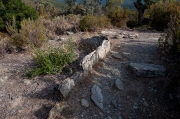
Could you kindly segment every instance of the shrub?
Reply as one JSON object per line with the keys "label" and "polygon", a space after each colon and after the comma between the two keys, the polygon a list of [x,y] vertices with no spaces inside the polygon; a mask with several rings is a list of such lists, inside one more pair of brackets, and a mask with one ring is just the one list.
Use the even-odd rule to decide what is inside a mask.
{"label": "shrub", "polygon": [[12,23],[13,18],[14,16],[16,20],[16,22],[17,20],[16,25],[19,30],[20,27],[20,23],[23,19],[28,18],[32,19],[36,19],[38,18],[38,14],[35,9],[32,8],[26,5],[21,1],[23,0],[1,0],[0,3],[0,9],[1,7],[0,14],[0,31],[4,31],[7,23]]}
{"label": "shrub", "polygon": [[45,23],[46,28],[50,30],[49,31],[55,32],[55,33],[59,35],[64,34],[66,30],[70,29],[71,27],[70,23],[68,23],[67,19],[63,16],[58,16],[53,19],[51,20],[46,20]]}
{"label": "shrub", "polygon": [[42,46],[43,43],[46,39],[46,30],[44,26],[44,19],[40,18],[39,19],[35,21],[28,19],[24,19],[26,20],[21,21],[21,28],[18,33],[18,30],[12,25],[7,26],[8,32],[11,34],[12,40],[11,39],[12,45],[13,45],[17,47],[18,48],[38,47]]}
{"label": "shrub", "polygon": [[0,57],[1,57],[5,54],[8,49],[10,44],[9,39],[8,37],[3,37],[5,38],[1,37],[1,34],[0,36]]}
{"label": "shrub", "polygon": [[171,18],[170,23],[168,25],[168,29],[166,31],[167,37],[166,35],[165,44],[166,51],[167,51],[171,54],[180,56],[180,10],[179,12],[178,10],[176,15],[172,15]]}
{"label": "shrub", "polygon": [[138,23],[136,20],[128,20],[126,24],[127,26],[128,27],[132,29],[132,28],[137,27]]}
{"label": "shrub", "polygon": [[68,45],[62,46],[64,47],[55,48],[49,47],[48,49],[44,50],[40,50],[38,49],[35,51],[33,56],[36,63],[37,63],[38,67],[31,69],[27,74],[28,77],[33,77],[39,75],[52,74],[56,74],[62,71],[63,68],[68,64],[73,61],[73,56],[74,58],[73,51],[73,47],[72,42],[69,42]]}
{"label": "shrub", "polygon": [[113,9],[109,12],[108,17],[111,19],[111,23],[115,26],[120,27],[124,25],[125,25],[126,20],[127,20],[130,13],[129,9],[123,9],[122,7],[118,6],[117,7]]}
{"label": "shrub", "polygon": [[80,22],[80,26],[79,26],[82,31],[96,31],[100,29],[107,28],[111,26],[110,20],[105,16],[98,16],[86,15],[85,18],[84,16]]}
{"label": "shrub", "polygon": [[167,25],[170,21],[170,16],[176,13],[177,10],[180,10],[179,7],[180,6],[179,3],[171,2],[159,2],[159,3],[151,5],[150,8],[150,17],[151,21],[150,26],[155,29],[161,31],[162,31],[167,28]]}

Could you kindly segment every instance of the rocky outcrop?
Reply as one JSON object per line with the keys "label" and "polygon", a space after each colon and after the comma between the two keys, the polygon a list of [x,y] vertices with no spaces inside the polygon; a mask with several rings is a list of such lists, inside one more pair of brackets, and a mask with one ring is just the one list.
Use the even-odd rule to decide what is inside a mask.
{"label": "rocky outcrop", "polygon": [[137,76],[143,77],[147,77],[149,78],[163,76],[165,72],[165,68],[163,66],[152,64],[138,63],[133,63],[131,62],[129,66],[130,66],[130,67],[136,75]]}

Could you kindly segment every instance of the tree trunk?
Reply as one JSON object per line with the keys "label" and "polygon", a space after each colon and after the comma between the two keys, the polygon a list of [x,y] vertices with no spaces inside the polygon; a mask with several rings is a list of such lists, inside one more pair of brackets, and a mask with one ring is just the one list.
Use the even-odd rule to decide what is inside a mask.
{"label": "tree trunk", "polygon": [[141,0],[136,0],[138,1],[134,2],[134,5],[138,11],[138,24],[141,24],[143,20],[143,17],[145,9],[144,5],[141,3]]}

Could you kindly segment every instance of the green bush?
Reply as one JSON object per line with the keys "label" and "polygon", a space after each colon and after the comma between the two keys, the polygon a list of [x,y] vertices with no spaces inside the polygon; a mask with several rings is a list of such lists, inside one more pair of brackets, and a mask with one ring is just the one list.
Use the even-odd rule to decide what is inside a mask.
{"label": "green bush", "polygon": [[177,11],[178,8],[179,10],[179,3],[171,2],[160,2],[155,4],[154,4],[150,6],[150,17],[151,21],[150,26],[155,29],[161,31],[162,31],[167,28],[167,25],[170,21],[170,16],[176,13]]}
{"label": "green bush", "polygon": [[56,48],[49,47],[48,49],[44,50],[36,50],[33,56],[36,63],[37,63],[38,67],[31,69],[27,74],[28,77],[33,77],[39,75],[52,74],[56,74],[62,71],[63,68],[71,62],[73,61],[73,56],[74,58],[73,51],[73,47],[72,42],[69,42],[67,46]]}
{"label": "green bush", "polygon": [[101,29],[110,27],[111,25],[110,20],[105,16],[98,16],[86,15],[85,18],[84,16],[80,22],[80,25],[79,26],[82,31],[96,31]]}
{"label": "green bush", "polygon": [[27,18],[36,19],[38,18],[38,14],[35,9],[32,8],[26,5],[21,1],[23,0],[0,0],[0,31],[5,31],[6,25],[7,23],[11,24],[14,16],[16,20],[16,22],[17,20],[16,25],[19,30],[20,27],[20,23],[22,20]]}

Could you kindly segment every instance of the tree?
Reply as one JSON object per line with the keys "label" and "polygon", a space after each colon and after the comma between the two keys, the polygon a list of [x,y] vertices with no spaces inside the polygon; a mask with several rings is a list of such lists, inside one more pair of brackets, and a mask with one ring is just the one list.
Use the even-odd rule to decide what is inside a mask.
{"label": "tree", "polygon": [[144,4],[140,1],[142,0],[136,0],[138,1],[134,2],[134,5],[138,11],[138,23],[141,24],[143,20],[144,11],[149,8],[150,5],[154,3],[156,3],[160,1],[167,2],[165,1],[170,2],[175,1],[177,0],[144,0]]}
{"label": "tree", "polygon": [[105,5],[105,9],[106,13],[110,12],[111,11],[115,8],[119,6],[121,6],[119,5],[123,3],[123,0],[106,0]]}

